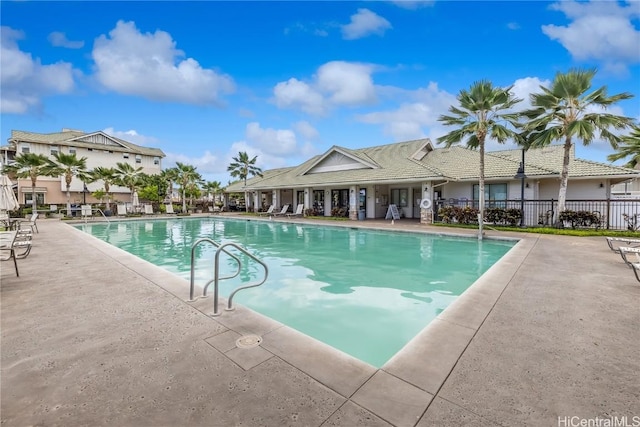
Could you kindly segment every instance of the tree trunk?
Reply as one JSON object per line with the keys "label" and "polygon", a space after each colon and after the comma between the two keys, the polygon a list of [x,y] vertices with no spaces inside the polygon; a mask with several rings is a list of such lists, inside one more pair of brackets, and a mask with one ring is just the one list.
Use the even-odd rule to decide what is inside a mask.
{"label": "tree trunk", "polygon": [[72,216],[71,210],[70,195],[70,187],[68,184],[67,187],[66,191],[67,197],[67,216]]}
{"label": "tree trunk", "polygon": [[568,182],[568,171],[570,158],[571,146],[571,140],[568,136],[565,142],[564,149],[563,163],[561,175],[559,192],[558,199],[558,206],[556,211],[554,214],[554,224],[559,227],[559,214],[566,209],[566,197]]}
{"label": "tree trunk", "polygon": [[182,195],[182,212],[183,214],[186,213],[186,192],[183,188]]}
{"label": "tree trunk", "polygon": [[485,183],[485,146],[484,141],[481,141],[479,145],[480,157],[479,191],[479,232],[478,239],[482,241],[483,227],[483,223],[485,207],[485,189],[484,191]]}
{"label": "tree trunk", "polygon": [[36,187],[35,183],[32,183],[32,213],[35,213],[37,210],[37,204],[36,191]]}

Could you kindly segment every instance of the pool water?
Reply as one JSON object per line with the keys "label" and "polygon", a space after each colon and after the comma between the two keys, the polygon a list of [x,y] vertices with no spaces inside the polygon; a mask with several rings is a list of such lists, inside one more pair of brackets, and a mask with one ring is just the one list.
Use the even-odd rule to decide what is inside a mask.
{"label": "pool water", "polygon": [[[84,224],[76,227],[186,279],[190,280],[190,259],[192,242],[205,236],[221,243],[234,242],[244,247],[268,265],[269,276],[265,285],[239,292],[234,298],[234,303],[242,304],[379,368],[515,245],[515,241],[486,240],[425,234],[366,230],[340,227],[301,225],[281,222],[239,220],[214,218],[129,221],[107,224]],[[263,268],[242,256],[244,266],[238,278],[220,282],[220,295],[224,297],[241,284],[262,280]],[[213,277],[214,247],[203,243],[196,251],[196,284],[201,287]],[[236,264],[223,255],[220,262],[221,276],[235,273]]]}

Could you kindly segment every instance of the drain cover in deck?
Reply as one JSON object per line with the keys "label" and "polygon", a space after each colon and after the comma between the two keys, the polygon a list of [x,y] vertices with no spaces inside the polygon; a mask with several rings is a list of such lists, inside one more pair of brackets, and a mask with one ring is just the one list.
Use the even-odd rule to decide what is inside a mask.
{"label": "drain cover in deck", "polygon": [[246,335],[241,337],[236,340],[236,346],[239,348],[252,348],[258,346],[259,346],[262,341],[262,339],[260,336],[251,334],[253,335]]}

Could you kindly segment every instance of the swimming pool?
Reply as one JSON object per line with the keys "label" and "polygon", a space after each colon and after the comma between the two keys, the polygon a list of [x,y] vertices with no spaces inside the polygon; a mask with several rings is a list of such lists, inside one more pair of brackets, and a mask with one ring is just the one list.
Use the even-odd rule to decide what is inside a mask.
{"label": "swimming pool", "polygon": [[[515,245],[516,241],[482,240],[459,237],[294,224],[277,221],[254,221],[223,218],[181,218],[163,220],[129,221],[107,224],[82,224],[78,228],[122,249],[189,280],[191,245],[197,239],[207,237],[224,243],[233,242],[245,247],[269,266],[269,279],[263,286],[239,292],[233,301],[249,307],[372,365],[379,368]],[[196,284],[203,286],[211,277],[215,248],[205,244],[196,249]],[[225,297],[244,280],[260,280],[262,271],[256,264],[244,262],[245,266],[238,278],[220,282],[221,296]],[[221,259],[221,275],[233,272],[236,266],[228,259]]]}

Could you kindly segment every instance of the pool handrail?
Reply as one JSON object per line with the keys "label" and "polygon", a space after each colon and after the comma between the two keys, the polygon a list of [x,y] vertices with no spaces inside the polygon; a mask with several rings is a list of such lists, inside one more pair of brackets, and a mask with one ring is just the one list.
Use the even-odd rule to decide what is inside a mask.
{"label": "pool handrail", "polygon": [[[195,301],[195,255],[194,257],[195,248],[201,243],[206,242],[211,244],[217,248],[216,255],[221,244],[209,238],[200,238],[193,243],[191,249],[190,283],[190,297],[189,301],[191,302]],[[241,262],[239,258],[233,254],[225,250],[224,251],[225,253],[237,261],[238,268],[235,274],[217,279],[220,280],[224,280],[236,277],[241,273]],[[206,297],[208,288],[216,279],[215,277],[206,283],[203,290],[203,297]],[[217,306],[217,290],[216,292],[215,298]],[[217,274],[217,264],[215,267]]]}
{"label": "pool handrail", "polygon": [[217,281],[219,258],[219,253],[223,251],[226,246],[231,246],[239,250],[261,265],[265,271],[264,278],[259,282],[252,284],[241,286],[232,291],[228,298],[228,302],[226,310],[229,311],[233,310],[232,301],[236,293],[242,290],[259,286],[265,283],[268,277],[268,266],[262,261],[242,247],[232,242],[228,242],[220,246],[217,250],[215,261],[216,265],[215,272],[214,293],[215,291],[214,304],[215,304],[214,311],[214,315],[217,315],[217,295],[218,285]]}

